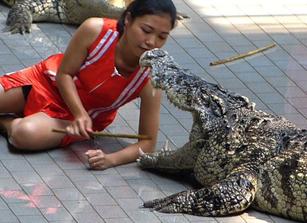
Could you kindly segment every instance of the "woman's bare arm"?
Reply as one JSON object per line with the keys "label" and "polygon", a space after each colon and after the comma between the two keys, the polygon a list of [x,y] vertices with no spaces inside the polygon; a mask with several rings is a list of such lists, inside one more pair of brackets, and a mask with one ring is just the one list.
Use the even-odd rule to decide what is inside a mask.
{"label": "woman's bare arm", "polygon": [[74,83],[73,78],[79,71],[80,68],[87,56],[89,48],[98,36],[102,28],[103,24],[103,20],[99,18],[92,18],[87,20],[77,29],[72,38],[65,52],[63,60],[57,74],[56,79],[57,85],[63,99],[67,105],[74,116],[75,120],[71,125],[67,127],[67,131],[71,134],[80,135],[89,138],[88,131],[91,131],[92,123],[90,118],[84,108],[79,97]]}
{"label": "woman's bare arm", "polygon": [[139,122],[139,134],[148,135],[152,139],[148,140],[139,140],[137,143],[128,145],[127,147],[117,152],[108,154],[104,154],[101,150],[91,150],[87,152],[89,162],[90,166],[94,169],[105,169],[110,167],[119,165],[135,161],[139,156],[139,147],[145,152],[153,152],[156,144],[158,132],[160,121],[160,114],[161,90],[153,90],[150,80],[146,85],[142,91],[140,96],[141,98],[140,121]]}

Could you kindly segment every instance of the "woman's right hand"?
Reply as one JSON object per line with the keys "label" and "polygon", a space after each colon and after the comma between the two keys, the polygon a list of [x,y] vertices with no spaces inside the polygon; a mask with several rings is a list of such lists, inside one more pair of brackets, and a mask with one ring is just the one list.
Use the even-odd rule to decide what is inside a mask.
{"label": "woman's right hand", "polygon": [[84,137],[88,139],[90,138],[90,134],[89,133],[93,132],[92,127],[92,121],[88,114],[86,113],[84,114],[83,114],[76,116],[74,121],[70,122],[72,123],[66,127],[66,130],[68,134],[73,135],[80,136]]}

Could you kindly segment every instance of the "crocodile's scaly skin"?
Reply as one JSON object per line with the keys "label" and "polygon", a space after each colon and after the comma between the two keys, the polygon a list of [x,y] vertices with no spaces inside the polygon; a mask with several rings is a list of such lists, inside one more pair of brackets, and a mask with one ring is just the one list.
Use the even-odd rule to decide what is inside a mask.
{"label": "crocodile's scaly skin", "polygon": [[163,212],[175,213],[179,212],[204,216],[221,216],[231,214],[240,213],[250,206],[259,210],[307,223],[307,130],[297,128],[294,124],[281,117],[255,109],[254,105],[247,98],[228,91],[217,85],[209,83],[186,70],[181,68],[165,51],[156,49],[151,51],[145,52],[140,61],[141,66],[152,66],[152,83],[155,88],[159,88],[163,90],[172,104],[183,110],[191,112],[193,116],[193,123],[188,142],[181,148],[172,151],[164,150],[151,154],[141,154],[138,163],[143,169],[154,169],[167,172],[191,172],[203,188],[184,191],[162,199],[145,202],[144,206]]}
{"label": "crocodile's scaly skin", "polygon": [[1,1],[12,7],[9,12],[7,19],[7,24],[11,32],[14,33],[18,32],[23,33],[31,31],[31,25],[33,21],[40,22],[45,21],[58,23],[75,24],[81,24],[86,19],[90,17],[99,17],[118,18],[132,0],[18,0],[3,0]]}
{"label": "crocodile's scaly skin", "polygon": [[[85,20],[90,17],[97,17],[118,18],[126,8],[133,0],[1,0],[6,4],[12,7],[9,12],[6,22],[11,33],[19,33],[23,34],[26,32],[31,32],[31,26],[32,22],[44,22],[42,21],[69,24],[74,24],[79,25]],[[184,13],[178,12],[177,17],[178,19],[189,18]]]}

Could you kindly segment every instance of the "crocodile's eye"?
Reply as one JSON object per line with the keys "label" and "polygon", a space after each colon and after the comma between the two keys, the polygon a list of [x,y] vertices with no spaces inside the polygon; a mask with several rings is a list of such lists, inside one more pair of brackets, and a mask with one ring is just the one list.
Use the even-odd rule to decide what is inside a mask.
{"label": "crocodile's eye", "polygon": [[237,114],[234,114],[231,116],[232,120],[237,120],[238,117]]}
{"label": "crocodile's eye", "polygon": [[225,146],[224,146],[226,150],[229,150],[230,148],[230,143],[225,143]]}

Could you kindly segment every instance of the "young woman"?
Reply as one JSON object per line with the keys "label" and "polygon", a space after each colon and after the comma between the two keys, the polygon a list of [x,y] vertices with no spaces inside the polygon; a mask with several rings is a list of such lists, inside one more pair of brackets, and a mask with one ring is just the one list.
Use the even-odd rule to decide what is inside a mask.
{"label": "young woman", "polygon": [[[0,113],[13,113],[21,117],[4,116],[0,117],[0,128],[6,131],[10,143],[15,147],[21,150],[42,150],[60,146],[65,146],[76,141],[89,138],[89,133],[102,130],[114,120],[118,108],[128,102],[138,97],[141,98],[139,133],[150,136],[151,140],[141,140],[115,153],[105,154],[100,150],[87,150],[88,161],[91,168],[96,169],[103,169],[137,160],[139,147],[145,152],[152,152],[155,146],[159,124],[160,100],[161,92],[152,93],[153,88],[149,80],[149,68],[141,69],[138,64],[141,54],[147,50],[161,47],[165,44],[170,31],[174,28],[176,20],[176,10],[172,0],[136,0],[131,3],[118,21],[99,18],[91,18],[85,21],[75,32],[64,54],[53,55],[40,63],[26,69],[0,77]],[[51,132],[55,128],[66,128],[67,135]]]}

